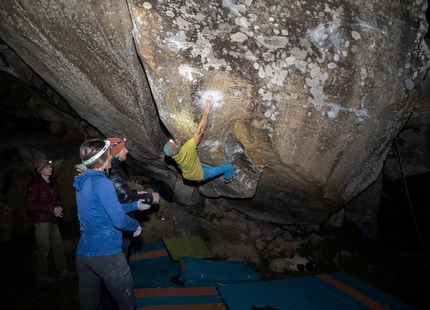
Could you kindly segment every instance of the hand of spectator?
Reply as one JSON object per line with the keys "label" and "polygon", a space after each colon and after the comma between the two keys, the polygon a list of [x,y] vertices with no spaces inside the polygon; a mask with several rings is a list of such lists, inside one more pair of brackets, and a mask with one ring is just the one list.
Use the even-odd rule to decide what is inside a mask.
{"label": "hand of spectator", "polygon": [[74,166],[76,174],[80,175],[84,173],[87,169],[87,167],[83,164],[78,164],[80,165],[75,165],[75,168]]}
{"label": "hand of spectator", "polygon": [[55,207],[53,213],[54,211],[55,216],[58,217],[63,217],[63,213],[62,212],[63,208],[61,207]]}
{"label": "hand of spectator", "polygon": [[148,193],[148,192],[141,190],[143,191],[138,191],[137,193],[139,194],[143,194]]}
{"label": "hand of spectator", "polygon": [[155,204],[158,204],[159,202],[159,193],[153,192],[152,194],[153,198],[153,202],[151,203]]}
{"label": "hand of spectator", "polygon": [[140,235],[141,233],[141,229],[142,231],[140,224],[137,229],[133,232],[133,237],[136,237]]}
{"label": "hand of spectator", "polygon": [[147,204],[143,203],[143,200],[139,200],[138,203],[138,209],[141,211],[148,210],[151,206]]}

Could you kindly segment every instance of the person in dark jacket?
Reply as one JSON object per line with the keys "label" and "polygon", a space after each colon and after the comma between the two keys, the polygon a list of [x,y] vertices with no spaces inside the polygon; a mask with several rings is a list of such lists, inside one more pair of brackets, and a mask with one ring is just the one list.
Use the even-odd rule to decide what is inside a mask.
{"label": "person in dark jacket", "polygon": [[[126,161],[128,150],[125,146],[126,138],[121,139],[117,137],[110,137],[106,139],[110,142],[109,148],[111,157],[111,166],[109,170],[108,177],[114,186],[118,200],[122,204],[131,203],[137,201],[141,201],[141,205],[140,210],[145,210],[150,208],[150,205],[159,202],[159,193],[149,193],[142,191],[132,190],[128,184],[126,173],[121,166],[121,162]],[[101,303],[102,309],[107,310],[118,309],[117,303],[113,297],[108,291],[106,287],[103,284],[101,294]],[[123,230],[122,235],[122,251],[127,261],[129,260],[131,240],[132,240],[132,233]],[[82,174],[88,168],[83,164],[75,166],[75,168],[78,174]],[[126,213],[129,217],[134,218],[134,211]]]}
{"label": "person in dark jacket", "polygon": [[[132,190],[128,184],[126,173],[121,166],[121,163],[126,161],[128,150],[126,147],[126,138],[121,139],[117,137],[110,137],[106,139],[110,141],[110,153],[112,157],[111,166],[108,177],[112,182],[115,188],[119,202],[122,203],[129,203],[135,201],[142,200],[144,204],[146,204],[149,210],[150,204],[155,204],[159,202],[159,193],[149,193],[142,191]],[[131,239],[132,240],[130,233],[123,232],[123,253],[129,261]],[[133,212],[131,212],[126,214],[131,217],[134,218]]]}
{"label": "person in dark jacket", "polygon": [[61,271],[58,278],[62,279],[74,276],[77,274],[67,269],[66,258],[64,252],[64,247],[57,223],[58,218],[63,216],[63,210],[58,185],[55,178],[52,174],[53,169],[50,161],[43,159],[35,159],[35,166],[36,174],[32,179],[28,186],[26,196],[26,209],[31,213],[31,220],[35,227],[35,234],[37,247],[35,252],[36,264],[36,281],[41,284],[48,284],[55,281],[48,276],[49,265],[48,256],[51,250],[57,270]]}

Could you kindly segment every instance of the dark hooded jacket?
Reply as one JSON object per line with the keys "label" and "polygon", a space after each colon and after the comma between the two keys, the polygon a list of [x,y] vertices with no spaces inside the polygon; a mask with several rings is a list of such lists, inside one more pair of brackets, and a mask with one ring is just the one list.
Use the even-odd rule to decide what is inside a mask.
{"label": "dark hooded jacket", "polygon": [[142,199],[143,199],[143,203],[148,204],[152,204],[153,200],[152,194],[148,193],[142,194],[138,194],[137,190],[133,190],[129,187],[126,175],[124,171],[121,166],[121,161],[117,157],[113,157],[111,163],[111,167],[109,175],[109,178],[112,182],[114,186],[120,203],[128,203]]}
{"label": "dark hooded jacket", "polygon": [[62,207],[61,199],[56,178],[50,175],[50,183],[47,183],[39,173],[32,178],[27,189],[26,198],[26,209],[31,213],[31,220],[33,224],[44,222],[51,223],[57,223],[57,218],[53,212],[55,207]]}

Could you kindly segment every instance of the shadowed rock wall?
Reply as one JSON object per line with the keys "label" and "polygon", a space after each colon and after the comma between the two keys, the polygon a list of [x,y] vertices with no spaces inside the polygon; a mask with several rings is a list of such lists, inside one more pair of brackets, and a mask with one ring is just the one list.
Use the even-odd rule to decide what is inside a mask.
{"label": "shadowed rock wall", "polygon": [[[165,137],[157,120],[157,114],[143,69],[136,53],[131,33],[132,25],[125,1],[90,1],[84,2],[66,1],[1,1],[0,38],[30,67],[59,94],[65,99],[72,108],[84,120],[96,128],[105,136],[120,135],[126,136],[130,139],[129,147],[137,160],[158,158],[161,140]],[[14,63],[10,63],[8,72],[15,72],[19,79],[23,78],[14,68]]]}

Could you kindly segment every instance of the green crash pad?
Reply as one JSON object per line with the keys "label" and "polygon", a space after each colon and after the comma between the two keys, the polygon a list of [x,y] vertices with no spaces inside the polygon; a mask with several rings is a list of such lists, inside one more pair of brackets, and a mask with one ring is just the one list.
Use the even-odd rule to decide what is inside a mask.
{"label": "green crash pad", "polygon": [[213,256],[209,249],[203,241],[199,236],[176,236],[172,237],[163,237],[163,241],[165,245],[167,250],[171,256],[174,261],[178,261],[180,257],[184,256],[200,258],[212,258]]}

